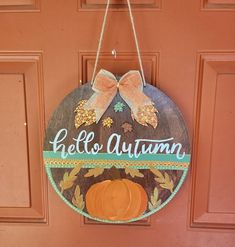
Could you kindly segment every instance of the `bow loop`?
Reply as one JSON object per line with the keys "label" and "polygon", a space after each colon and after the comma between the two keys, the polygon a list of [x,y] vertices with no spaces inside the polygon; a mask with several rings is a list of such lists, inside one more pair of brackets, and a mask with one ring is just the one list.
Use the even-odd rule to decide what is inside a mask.
{"label": "bow loop", "polygon": [[130,71],[127,73],[122,77],[121,78],[119,84],[120,82],[120,87],[132,88],[137,89],[142,91],[143,89],[143,84],[141,76],[139,72],[140,71]]}
{"label": "bow loop", "polygon": [[106,92],[111,90],[115,90],[116,88],[116,83],[117,85],[116,79],[110,72],[103,70],[101,70],[97,75],[93,84],[92,89],[96,92]]}

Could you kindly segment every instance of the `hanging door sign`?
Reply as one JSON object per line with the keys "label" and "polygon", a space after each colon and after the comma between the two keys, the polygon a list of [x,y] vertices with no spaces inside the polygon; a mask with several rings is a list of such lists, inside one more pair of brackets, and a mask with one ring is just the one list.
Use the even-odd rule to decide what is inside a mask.
{"label": "hanging door sign", "polygon": [[115,223],[132,222],[153,214],[165,206],[176,194],[182,185],[187,173],[190,161],[190,147],[188,133],[182,115],[173,101],[158,89],[148,84],[144,87],[140,73],[136,71],[130,71],[119,79],[115,78],[113,74],[102,69],[95,77],[93,85],[87,83],[76,89],[67,96],[56,109],[49,122],[46,133],[44,145],[44,163],[50,182],[55,190],[65,203],[77,212],[92,219],[104,222]]}

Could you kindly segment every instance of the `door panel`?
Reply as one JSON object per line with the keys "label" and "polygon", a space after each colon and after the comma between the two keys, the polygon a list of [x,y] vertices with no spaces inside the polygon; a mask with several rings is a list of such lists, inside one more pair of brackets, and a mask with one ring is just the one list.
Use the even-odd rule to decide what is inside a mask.
{"label": "door panel", "polygon": [[[135,69],[139,70],[139,65],[138,58],[136,53],[124,52],[118,52],[115,60],[113,54],[101,52],[99,62],[97,68],[97,72],[102,68],[112,72],[117,75],[122,75],[131,70]],[[158,76],[159,57],[159,53],[155,52],[155,53],[151,52],[147,53],[143,52],[142,55],[143,68],[144,68],[146,80],[150,82],[152,85],[157,86]],[[83,83],[91,80],[92,75],[95,61],[96,53],[86,52],[81,51],[79,54],[79,60],[80,74],[79,72],[81,82]]]}
{"label": "door panel", "polygon": [[42,141],[44,122],[43,107],[44,109],[43,97],[42,60],[41,53],[0,52],[0,110],[1,120],[0,124],[1,134],[0,144],[1,150],[1,166],[0,179],[1,183],[0,190],[0,221],[7,222],[45,222],[46,218],[46,207],[45,183],[43,182],[44,174],[41,155],[42,149]]}
{"label": "door panel", "polygon": [[28,12],[26,11],[32,12],[39,11],[39,6],[40,2],[39,1],[41,0],[10,0],[12,1],[6,0],[0,0],[0,12]]}
{"label": "door panel", "polygon": [[234,53],[215,53],[213,54],[201,54],[199,60],[200,71],[199,69],[198,109],[197,116],[198,124],[195,129],[194,154],[195,154],[194,165],[195,179],[194,190],[194,194],[192,206],[193,215],[192,222],[193,226],[221,228],[235,228],[235,204],[234,200],[235,190],[235,184],[234,180],[235,172],[232,154],[234,145],[233,141],[235,137],[235,113],[233,109],[235,104],[235,58]]}
{"label": "door panel", "polygon": [[[2,113],[5,117],[1,120],[1,129],[5,129],[1,137],[2,157],[3,164],[6,164],[0,178],[2,182],[0,204],[6,207],[29,207],[30,203],[29,189],[27,176],[28,172],[27,151],[27,141],[25,107],[25,101],[23,77],[23,74],[1,74],[0,81],[1,81],[0,88],[2,95],[0,104]],[[12,173],[12,170],[17,171],[16,173]],[[21,145],[21,149],[17,148]],[[14,156],[10,155],[14,152]],[[9,186],[11,186],[11,190],[9,190]],[[16,112],[16,106],[18,107]],[[20,166],[17,164],[23,164]],[[19,182],[21,185],[19,188]]]}
{"label": "door panel", "polygon": [[[0,130],[1,134],[0,147],[0,222],[0,242],[4,247],[21,246],[85,246],[155,246],[198,247],[233,246],[235,241],[234,227],[235,223],[234,173],[233,150],[234,129],[235,41],[235,20],[234,1],[185,0],[181,1],[149,0],[133,0],[134,15],[147,81],[153,85],[158,87],[173,99],[182,111],[189,129],[192,142],[193,156],[191,173],[175,198],[165,207],[156,214],[136,223],[117,226],[98,223],[85,219],[66,206],[46,181],[42,160],[42,146],[45,127],[54,109],[69,92],[90,79],[94,64],[95,56],[106,1],[86,0],[56,1],[32,0],[0,0]],[[103,67],[117,74],[121,74],[130,69],[138,69],[137,57],[125,0],[113,0],[103,43],[99,68]],[[111,53],[114,48],[117,53],[116,59]]]}
{"label": "door panel", "polygon": [[[77,0],[78,2],[78,10],[99,9],[104,9],[107,1],[103,0]],[[145,9],[156,9],[160,8],[161,4],[161,0],[144,0],[146,1],[140,0],[130,0],[131,3],[134,9],[138,9],[139,10],[144,8]],[[118,0],[112,0],[111,3],[111,10],[124,10],[126,7],[126,2]]]}
{"label": "door panel", "polygon": [[235,8],[235,1],[233,0],[202,0],[202,6],[204,9],[217,10],[224,10],[222,9],[230,10]]}

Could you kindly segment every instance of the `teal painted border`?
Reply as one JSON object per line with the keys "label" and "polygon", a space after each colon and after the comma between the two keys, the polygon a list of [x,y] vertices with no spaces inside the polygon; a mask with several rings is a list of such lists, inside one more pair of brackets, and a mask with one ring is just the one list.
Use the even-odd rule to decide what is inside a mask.
{"label": "teal painted border", "polygon": [[[79,160],[91,160],[89,161],[96,160],[113,160],[118,161],[122,160],[127,161],[132,161],[136,160],[141,161],[167,161],[183,163],[190,163],[190,154],[185,154],[184,158],[179,160],[176,156],[175,154],[141,154],[138,158],[132,157],[134,158],[131,158],[125,153],[119,156],[115,154],[99,153],[94,155],[85,153],[78,154],[80,153],[76,153],[73,155],[68,155],[65,160],[69,159],[74,160],[72,159]],[[43,151],[43,155],[45,159],[48,158],[55,158],[62,159],[61,156],[61,152],[45,151]]]}
{"label": "teal painted border", "polygon": [[174,190],[170,197],[169,196],[165,202],[164,202],[157,208],[137,218],[134,218],[130,220],[126,221],[114,221],[104,220],[97,218],[92,217],[88,214],[79,209],[74,206],[62,195],[58,189],[54,180],[53,179],[51,172],[51,167],[47,165],[46,166],[46,170],[49,180],[51,183],[53,187],[62,200],[71,208],[82,215],[91,219],[94,220],[106,223],[119,224],[120,224],[137,221],[138,220],[140,220],[153,214],[161,209],[167,204],[169,203],[179,190],[183,183],[186,177],[188,170],[188,169],[183,170],[183,173],[178,184]]}

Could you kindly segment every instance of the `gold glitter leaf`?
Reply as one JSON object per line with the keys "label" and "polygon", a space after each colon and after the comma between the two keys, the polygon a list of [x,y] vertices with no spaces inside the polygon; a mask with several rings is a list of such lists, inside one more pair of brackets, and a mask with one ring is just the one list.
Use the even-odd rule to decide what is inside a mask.
{"label": "gold glitter leaf", "polygon": [[104,127],[106,127],[110,128],[111,127],[113,123],[113,119],[110,117],[106,117],[108,118],[103,119],[102,123]]}
{"label": "gold glitter leaf", "polygon": [[82,125],[88,126],[96,122],[96,117],[95,110],[93,109],[84,109],[84,106],[87,101],[88,100],[80,100],[74,112],[76,113],[75,118],[75,127],[78,128]]}
{"label": "gold glitter leaf", "polygon": [[150,105],[146,105],[139,107],[137,114],[135,116],[132,112],[132,118],[138,122],[140,124],[144,126],[148,126],[148,124],[152,126],[154,128],[156,128],[158,124],[158,119],[156,113],[158,112],[154,105],[152,104]]}

